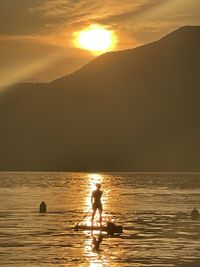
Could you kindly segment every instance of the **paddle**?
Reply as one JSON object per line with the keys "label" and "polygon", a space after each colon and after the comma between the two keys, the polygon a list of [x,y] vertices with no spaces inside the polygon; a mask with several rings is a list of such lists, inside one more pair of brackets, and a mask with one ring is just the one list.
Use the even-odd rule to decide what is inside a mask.
{"label": "paddle", "polygon": [[86,217],[91,210],[91,207],[86,213],[76,225],[74,228],[75,231],[78,231],[78,226],[82,220]]}

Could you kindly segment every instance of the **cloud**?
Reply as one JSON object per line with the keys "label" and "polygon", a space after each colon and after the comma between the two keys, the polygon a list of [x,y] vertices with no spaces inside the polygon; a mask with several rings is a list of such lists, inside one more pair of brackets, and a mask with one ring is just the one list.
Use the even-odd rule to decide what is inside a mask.
{"label": "cloud", "polygon": [[[48,28],[55,32],[60,32],[64,31],[68,33],[79,30],[87,26],[92,23],[97,23],[102,24],[113,30],[115,30],[119,36],[124,38],[119,43],[118,49],[122,49],[142,43],[154,40],[171,31],[183,25],[194,23],[200,21],[199,17],[200,4],[200,0],[180,0],[134,0],[136,1],[128,0],[119,1],[113,0],[103,0],[99,1],[93,0],[43,0],[38,5],[31,9],[31,13],[36,13],[44,16],[47,21],[49,21]],[[123,45],[125,42],[127,45]]]}
{"label": "cloud", "polygon": [[43,13],[44,16],[52,19],[56,17],[60,21],[62,21],[71,24],[82,23],[86,21],[94,20],[99,21],[101,20],[107,22],[111,22],[119,20],[120,22],[129,18],[127,17],[133,16],[139,12],[144,11],[152,6],[153,6],[162,2],[162,0],[137,0],[133,1],[127,0],[122,1],[106,0],[97,1],[93,0],[81,0],[77,1],[71,0],[46,0],[34,8],[31,9],[32,12],[36,12]]}
{"label": "cloud", "polygon": [[104,25],[112,30],[119,31],[117,34],[121,36],[118,48],[123,49],[131,46],[133,47],[139,45],[140,42],[131,37],[126,35],[127,27],[129,31],[133,26],[131,26],[132,20],[137,18],[141,16],[150,10],[163,3],[163,0],[137,0],[133,1],[127,0],[122,1],[106,0],[97,1],[93,0],[83,0],[79,1],[71,0],[48,0],[40,2],[40,4],[31,9],[32,13],[43,15],[48,22],[48,29],[56,35],[61,35],[65,32],[69,39],[71,38],[70,33],[78,31],[82,28],[86,27],[92,23],[98,23]]}
{"label": "cloud", "polygon": [[[68,35],[74,31],[77,31],[91,23],[98,23],[103,24],[117,31],[127,32],[128,36],[132,30],[133,34],[137,27],[141,29],[143,24],[145,28],[148,23],[158,28],[163,21],[169,21],[171,17],[177,17],[177,22],[180,22],[180,16],[182,16],[183,22],[199,21],[200,0],[196,0],[142,0],[124,0],[122,1],[116,0],[40,0],[0,0],[0,34],[9,35],[31,35],[35,34],[50,35],[60,35],[65,31]],[[190,15],[193,19],[189,20]]]}

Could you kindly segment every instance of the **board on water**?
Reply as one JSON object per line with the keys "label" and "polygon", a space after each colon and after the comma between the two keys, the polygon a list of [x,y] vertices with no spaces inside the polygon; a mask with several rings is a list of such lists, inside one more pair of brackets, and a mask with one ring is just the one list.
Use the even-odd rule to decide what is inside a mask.
{"label": "board on water", "polygon": [[110,235],[112,235],[116,233],[119,234],[123,233],[123,227],[121,225],[117,225],[113,223],[107,223],[107,225],[103,226],[99,226],[83,225],[76,225],[74,228],[74,230],[78,231],[79,230],[84,230],[82,231],[86,230],[90,231],[97,230],[101,231],[106,232]]}

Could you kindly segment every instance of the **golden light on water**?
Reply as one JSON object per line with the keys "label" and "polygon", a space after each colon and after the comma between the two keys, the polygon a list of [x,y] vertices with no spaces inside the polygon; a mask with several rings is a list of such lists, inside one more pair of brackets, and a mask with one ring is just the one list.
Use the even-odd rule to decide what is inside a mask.
{"label": "golden light on water", "polygon": [[96,185],[95,187],[96,183],[100,183],[100,185],[103,181],[103,176],[99,174],[89,174],[88,176],[90,180],[90,186],[93,191],[96,187]]}
{"label": "golden light on water", "polygon": [[114,49],[116,45],[117,41],[116,37],[113,31],[107,29],[100,25],[94,24],[89,26],[89,27],[82,30],[74,33],[75,39],[75,46],[79,48],[87,50],[97,55]]}
{"label": "golden light on water", "polygon": [[100,262],[101,263],[92,262],[94,263],[90,263],[90,267],[102,267],[102,263]]}
{"label": "golden light on water", "polygon": [[[102,201],[103,209],[103,218],[104,216],[104,212],[107,208],[108,202],[108,193],[109,189],[107,188],[105,188],[105,184],[104,177],[105,177],[103,174],[91,173],[87,175],[87,182],[88,186],[87,187],[88,189],[85,200],[85,205],[86,209],[85,212],[91,211],[84,222],[85,223],[88,225],[91,225],[91,215],[92,211],[91,204],[91,197],[92,191],[96,189],[96,183],[100,183],[102,186],[101,190],[103,191]],[[97,210],[95,217],[95,221],[98,222],[99,217],[99,213]]]}
{"label": "golden light on water", "polygon": [[91,173],[92,174],[88,174],[87,179],[88,177],[88,185],[89,193],[86,198],[86,205],[87,207],[91,207],[91,195],[92,191],[96,189],[96,183],[98,183],[102,184],[103,180],[103,176],[99,174]]}

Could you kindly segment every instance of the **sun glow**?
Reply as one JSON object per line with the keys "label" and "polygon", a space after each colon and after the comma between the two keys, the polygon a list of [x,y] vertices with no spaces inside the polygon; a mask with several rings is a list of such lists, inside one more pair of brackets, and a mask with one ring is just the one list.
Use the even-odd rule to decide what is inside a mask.
{"label": "sun glow", "polygon": [[108,30],[105,28],[99,25],[94,24],[81,31],[74,33],[75,37],[75,45],[76,47],[91,51],[94,54],[101,54],[108,51],[113,50],[116,45],[116,37],[113,31]]}

